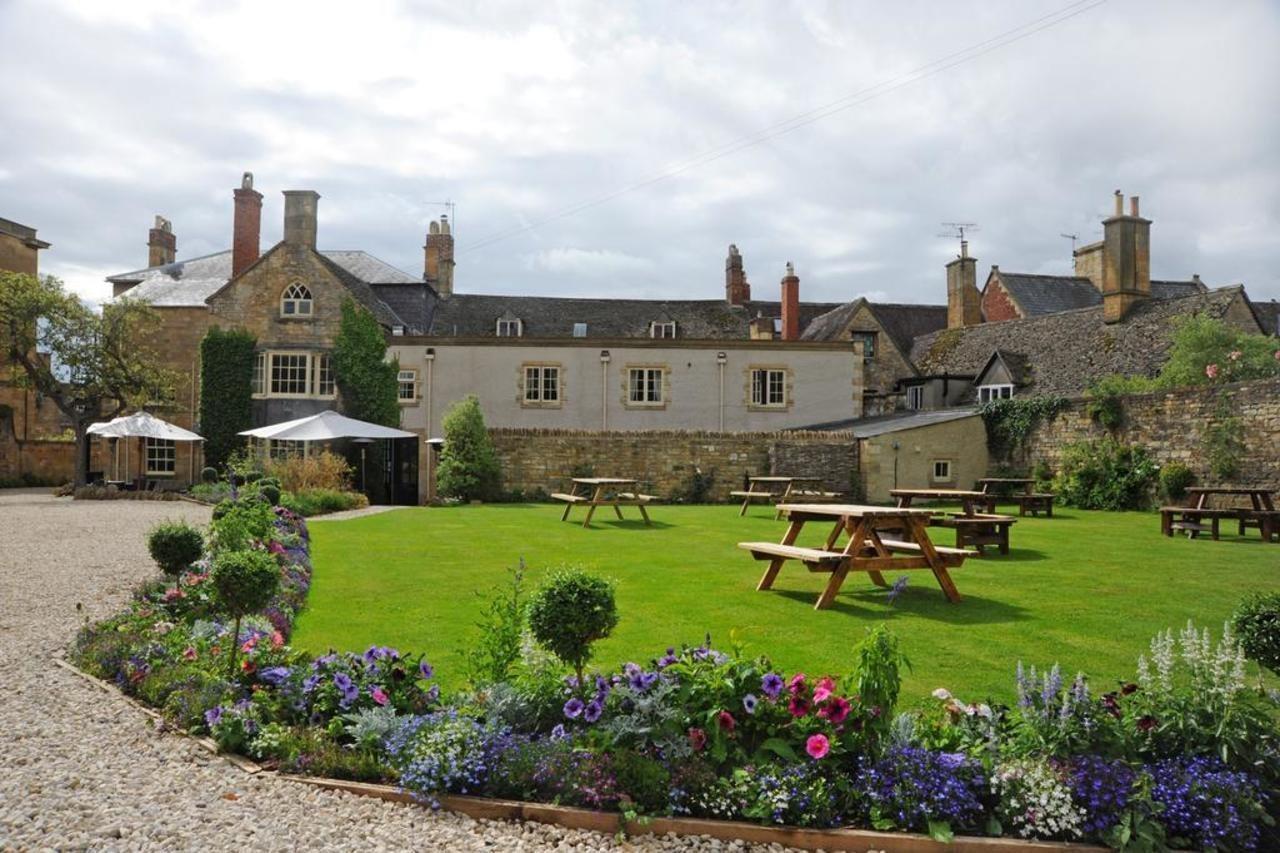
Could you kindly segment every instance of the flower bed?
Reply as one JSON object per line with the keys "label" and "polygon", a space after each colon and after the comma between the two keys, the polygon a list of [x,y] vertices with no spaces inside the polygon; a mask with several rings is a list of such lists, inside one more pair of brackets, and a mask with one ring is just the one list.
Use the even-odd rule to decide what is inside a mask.
{"label": "flower bed", "polygon": [[[776,672],[767,659],[714,649],[709,641],[588,675],[582,681],[529,642],[491,678],[473,677],[470,688],[442,696],[428,661],[387,647],[313,657],[291,649],[286,642],[311,580],[306,521],[281,507],[272,510],[268,529],[244,521],[261,518],[260,506],[215,521],[209,540],[216,549],[247,535],[247,547],[275,555],[282,586],[260,616],[247,619],[237,637],[219,609],[207,559],[192,566],[171,589],[159,582],[143,586],[127,611],[81,631],[71,656],[78,666],[156,708],[177,728],[210,736],[224,749],[244,754],[283,772],[397,786],[424,804],[448,807],[460,795],[614,812],[622,820],[743,821],[816,833],[834,828],[923,833],[944,842],[958,835],[1097,842],[1139,850],[1170,846],[1250,850],[1274,846],[1267,809],[1275,809],[1280,768],[1274,701],[1244,683],[1244,659],[1230,635],[1215,645],[1195,630],[1156,637],[1133,682],[1096,697],[1085,678],[1018,668],[1019,702],[1012,708],[965,702],[942,690],[909,712],[897,713],[899,654],[892,634],[872,631],[857,649],[853,671],[844,677]],[[229,672],[233,650],[240,664]]]}

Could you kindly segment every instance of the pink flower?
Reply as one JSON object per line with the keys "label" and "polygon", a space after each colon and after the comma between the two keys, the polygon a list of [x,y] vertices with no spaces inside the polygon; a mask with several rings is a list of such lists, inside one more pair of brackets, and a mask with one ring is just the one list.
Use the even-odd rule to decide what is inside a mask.
{"label": "pink flower", "polygon": [[274,648],[279,648],[284,645],[284,639],[282,634],[278,629],[272,633],[271,641]]}
{"label": "pink flower", "polygon": [[831,695],[831,691],[828,687],[819,686],[815,688],[812,699],[816,703],[821,703],[827,700]]}
{"label": "pink flower", "polygon": [[825,706],[819,711],[818,716],[827,719],[834,725],[838,725],[844,721],[849,715],[851,708],[851,703],[846,699],[842,697],[836,696]]}
{"label": "pink flower", "polygon": [[1274,354],[1274,356],[1275,360],[1280,361],[1280,349],[1278,349]]}
{"label": "pink flower", "polygon": [[798,718],[804,716],[809,713],[810,705],[806,700],[802,699],[797,696],[793,696],[789,701],[788,708],[789,712],[793,717]]}
{"label": "pink flower", "polygon": [[805,689],[806,685],[806,677],[804,673],[800,672],[794,675],[788,682],[787,687],[793,696],[797,695]]}
{"label": "pink flower", "polygon": [[691,746],[695,752],[701,751],[705,748],[707,741],[706,732],[699,728],[690,728],[688,732],[688,738]]}
{"label": "pink flower", "polygon": [[373,699],[378,705],[383,706],[387,705],[389,701],[389,698],[385,691],[379,686],[375,686],[371,689],[370,694]]}
{"label": "pink flower", "polygon": [[830,743],[827,737],[822,734],[814,734],[807,739],[806,746],[806,751],[814,760],[819,760],[826,756],[830,749]]}
{"label": "pink flower", "polygon": [[1217,363],[1213,363],[1205,366],[1205,373],[1208,378],[1213,379],[1217,377],[1219,370]]}
{"label": "pink flower", "polygon": [[245,653],[251,652],[255,648],[258,641],[258,637],[252,637],[244,643],[241,648],[241,651]]}
{"label": "pink flower", "polygon": [[185,593],[179,588],[170,588],[164,593],[163,600],[166,602],[171,602],[185,597]]}
{"label": "pink flower", "polygon": [[188,661],[193,661],[197,659],[197,650],[193,647],[187,647],[182,654],[183,658]]}
{"label": "pink flower", "polygon": [[1228,358],[1232,361],[1238,361],[1242,356],[1242,352],[1238,350],[1230,351]]}
{"label": "pink flower", "polygon": [[717,721],[720,728],[725,731],[730,732],[734,731],[736,724],[734,717],[727,711],[723,710],[718,714]]}

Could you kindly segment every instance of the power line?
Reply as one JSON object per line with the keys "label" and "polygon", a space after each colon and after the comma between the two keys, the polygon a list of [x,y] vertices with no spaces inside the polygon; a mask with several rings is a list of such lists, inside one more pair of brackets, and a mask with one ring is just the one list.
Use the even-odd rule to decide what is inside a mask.
{"label": "power line", "polygon": [[597,197],[573,204],[538,220],[486,237],[461,249],[458,254],[472,251],[605,203],[621,196],[677,176],[698,166],[705,165],[742,150],[752,147],[940,73],[980,57],[1071,19],[1103,4],[1107,0],[1077,0],[1062,8],[918,67],[897,77],[871,85],[836,100],[778,122],[673,164],[634,183]]}

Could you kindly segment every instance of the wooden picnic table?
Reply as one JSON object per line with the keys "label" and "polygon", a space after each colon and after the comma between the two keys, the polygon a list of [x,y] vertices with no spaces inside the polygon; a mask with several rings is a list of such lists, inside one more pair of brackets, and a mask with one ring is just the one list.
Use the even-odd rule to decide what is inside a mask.
{"label": "wooden picnic table", "polygon": [[982,494],[990,493],[992,487],[1008,486],[1018,487],[1021,493],[1029,494],[1037,480],[1033,478],[1015,478],[987,477],[976,480]]}
{"label": "wooden picnic table", "polygon": [[890,493],[897,501],[898,508],[909,508],[914,500],[957,501],[961,503],[966,515],[973,515],[979,512],[994,513],[996,500],[994,495],[979,491],[952,489],[891,489]]}
{"label": "wooden picnic table", "polygon": [[[743,501],[739,515],[744,516],[752,500],[758,499],[775,500],[779,502],[786,502],[793,497],[808,499],[835,499],[839,495],[820,489],[825,478],[779,475],[768,476],[748,476],[749,488],[744,491],[731,491],[731,497],[742,497]],[[817,484],[819,488],[803,488]],[[780,517],[780,512],[774,517]]]}
{"label": "wooden picnic table", "polygon": [[[1274,489],[1261,487],[1226,487],[1198,486],[1188,488],[1187,492],[1195,504],[1188,507],[1161,507],[1163,533],[1171,537],[1175,531],[1185,531],[1193,539],[1199,532],[1209,532],[1214,540],[1218,539],[1219,519],[1236,519],[1241,537],[1249,527],[1258,528],[1265,542],[1280,538],[1280,512],[1275,509]],[[1251,507],[1208,507],[1209,498],[1215,495],[1233,497],[1249,497]]]}
{"label": "wooden picnic table", "polygon": [[[638,493],[636,479],[602,477],[583,478],[572,478],[573,487],[569,493],[553,493],[551,498],[567,503],[561,521],[568,520],[571,509],[578,504],[585,504],[588,510],[582,526],[588,527],[597,506],[613,506],[618,519],[624,519],[620,506],[634,506],[638,508],[646,526],[651,524],[645,505],[656,500],[656,496]],[[631,486],[632,491],[621,491],[626,486]]]}
{"label": "wooden picnic table", "polygon": [[1013,487],[1009,493],[1009,499],[1018,504],[1020,517],[1030,511],[1034,516],[1043,510],[1048,517],[1052,517],[1053,502],[1056,495],[1049,493],[1038,493],[1033,491],[1037,481],[1033,478],[988,477],[977,480],[977,484],[983,494],[999,494],[1000,487],[1005,486]]}
{"label": "wooden picnic table", "polygon": [[1196,498],[1195,508],[1204,509],[1208,502],[1209,497],[1214,495],[1229,496],[1249,496],[1254,511],[1275,511],[1273,496],[1276,490],[1270,488],[1252,487],[1202,487],[1194,486],[1186,489],[1188,495]]}
{"label": "wooden picnic table", "polygon": [[[949,601],[958,602],[963,600],[947,570],[960,566],[970,551],[933,545],[928,534],[928,525],[932,514],[930,510],[842,504],[782,504],[779,508],[788,517],[789,525],[780,543],[764,542],[742,542],[737,546],[750,552],[757,561],[769,560],[769,565],[757,586],[757,590],[769,590],[782,566],[788,560],[798,560],[811,572],[829,573],[831,577],[815,604],[815,609],[825,609],[832,604],[850,571],[864,571],[877,586],[888,587],[882,573],[897,570],[930,569]],[[808,521],[835,522],[822,548],[799,547],[794,544]],[[881,534],[900,533],[901,539]],[[846,540],[842,549],[836,550],[842,538]]]}

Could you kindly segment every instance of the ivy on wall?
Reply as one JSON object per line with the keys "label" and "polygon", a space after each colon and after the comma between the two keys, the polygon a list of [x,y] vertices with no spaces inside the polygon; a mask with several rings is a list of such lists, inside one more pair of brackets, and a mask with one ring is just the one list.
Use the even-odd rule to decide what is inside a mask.
{"label": "ivy on wall", "polygon": [[987,436],[988,448],[995,457],[1004,458],[1022,446],[1040,423],[1053,418],[1067,406],[1067,399],[1055,396],[1036,396],[1007,398],[992,401],[980,406],[979,411],[984,420]]}
{"label": "ivy on wall", "polygon": [[252,384],[256,339],[246,330],[225,330],[213,325],[202,340],[200,345],[201,373],[199,430],[205,439],[204,449],[206,466],[221,467],[232,453],[245,443],[239,432],[252,428]]}
{"label": "ivy on wall", "polygon": [[1229,481],[1240,473],[1240,466],[1246,451],[1243,435],[1243,425],[1240,419],[1233,414],[1229,398],[1221,398],[1215,410],[1214,421],[1205,429],[1204,444],[1209,470],[1220,481]]}
{"label": "ivy on wall", "polygon": [[350,417],[391,427],[399,427],[400,409],[398,399],[398,361],[386,361],[386,342],[382,329],[373,315],[346,298],[341,307],[341,326],[334,344],[333,361],[336,380],[341,397],[341,411]]}

